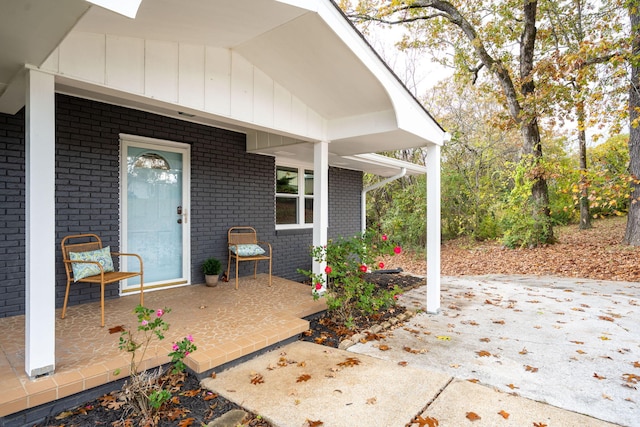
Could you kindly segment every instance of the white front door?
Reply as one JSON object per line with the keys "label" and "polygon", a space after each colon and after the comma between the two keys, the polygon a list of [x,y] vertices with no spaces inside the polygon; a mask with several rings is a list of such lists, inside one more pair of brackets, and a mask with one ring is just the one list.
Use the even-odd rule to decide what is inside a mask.
{"label": "white front door", "polygon": [[[190,182],[190,145],[127,135],[121,135],[121,252],[140,254],[144,263],[144,290],[155,288],[180,286],[190,284],[189,194]],[[139,277],[121,282],[121,294],[139,291]],[[134,262],[123,257],[122,262]]]}

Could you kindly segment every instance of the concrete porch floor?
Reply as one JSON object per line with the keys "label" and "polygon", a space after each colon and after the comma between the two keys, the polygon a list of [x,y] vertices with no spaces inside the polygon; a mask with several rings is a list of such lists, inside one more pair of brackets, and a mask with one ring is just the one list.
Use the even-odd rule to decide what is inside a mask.
{"label": "concrete porch floor", "polygon": [[[191,334],[198,349],[184,361],[195,373],[203,373],[297,335],[309,328],[308,321],[301,319],[326,309],[324,300],[313,301],[309,286],[273,276],[273,285],[268,287],[268,276],[263,274],[254,279],[250,276],[240,279],[239,290],[235,290],[233,281],[212,288],[198,285],[145,293],[145,306],[154,309],[169,307],[172,311],[165,315],[170,327],[162,341],[153,340],[139,366],[143,369],[159,366],[170,361],[168,354],[173,343]],[[138,294],[105,301],[105,328],[100,327],[100,313],[99,302],[68,307],[66,319],[60,319],[60,309],[56,310],[56,347],[55,374],[29,381],[24,368],[25,343],[25,317],[19,316],[0,319],[0,351],[0,418],[32,408],[127,377],[130,371],[130,355],[118,349],[120,333],[110,334],[109,329],[121,325],[135,330],[138,321],[132,310],[139,302]]]}

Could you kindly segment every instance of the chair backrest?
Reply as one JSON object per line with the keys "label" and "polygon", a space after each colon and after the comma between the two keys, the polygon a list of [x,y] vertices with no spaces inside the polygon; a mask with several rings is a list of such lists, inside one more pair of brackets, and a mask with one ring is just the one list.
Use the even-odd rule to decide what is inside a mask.
{"label": "chair backrest", "polygon": [[241,226],[233,227],[228,230],[228,245],[251,244],[257,244],[257,235],[256,231],[253,227]]}
{"label": "chair backrest", "polygon": [[[61,245],[63,260],[68,261],[70,252],[84,252],[102,249],[102,240],[95,234],[81,234],[77,235],[72,235],[64,237],[61,242]],[[66,274],[71,278],[72,272],[72,267],[71,263],[68,263],[64,263]]]}

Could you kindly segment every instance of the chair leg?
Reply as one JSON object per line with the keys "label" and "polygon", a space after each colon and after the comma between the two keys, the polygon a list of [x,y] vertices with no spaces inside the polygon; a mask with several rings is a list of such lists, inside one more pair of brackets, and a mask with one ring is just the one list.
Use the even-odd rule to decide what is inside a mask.
{"label": "chair leg", "polygon": [[257,271],[258,261],[256,261],[258,260],[254,261],[254,279],[258,278],[257,277]]}
{"label": "chair leg", "polygon": [[140,305],[143,306],[144,306],[144,300],[143,277],[143,273],[141,273],[140,278]]}
{"label": "chair leg", "polygon": [[66,312],[68,299],[70,288],[70,280],[67,280],[67,284],[66,289],[64,300],[63,307],[61,315],[61,319],[64,319],[66,315]]}
{"label": "chair leg", "polygon": [[229,251],[228,258],[228,266],[226,274],[227,280],[230,278],[230,274],[231,256],[231,251]]}
{"label": "chair leg", "polygon": [[271,287],[272,283],[272,260],[273,259],[269,258],[269,287]]}
{"label": "chair leg", "polygon": [[105,285],[103,281],[101,284],[101,327],[104,327],[105,325],[104,310],[104,299]]}
{"label": "chair leg", "polygon": [[238,290],[238,265],[239,261],[237,255],[235,258],[236,261],[235,266],[235,271],[236,275],[235,280],[235,289]]}

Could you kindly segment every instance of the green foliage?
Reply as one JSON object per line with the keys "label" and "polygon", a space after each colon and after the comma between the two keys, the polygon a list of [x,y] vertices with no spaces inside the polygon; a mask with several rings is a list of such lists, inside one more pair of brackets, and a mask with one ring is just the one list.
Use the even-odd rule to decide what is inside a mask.
{"label": "green foliage", "polygon": [[212,257],[205,260],[202,265],[202,270],[205,275],[216,275],[220,274],[222,267],[221,262],[217,259]]}
{"label": "green foliage", "polygon": [[331,241],[324,247],[317,246],[312,248],[311,253],[314,260],[320,263],[326,264],[325,275],[315,274],[311,271],[299,270],[303,274],[310,277],[315,288],[314,298],[319,298],[319,291],[326,285],[325,297],[327,304],[328,310],[336,319],[347,327],[352,327],[354,319],[360,316],[369,316],[393,305],[401,289],[397,287],[391,290],[379,289],[372,283],[365,281],[365,273],[385,266],[377,261],[382,255],[400,253],[400,246],[393,244],[387,236],[378,232],[367,231],[363,235]]}
{"label": "green foliage", "polygon": [[151,406],[154,410],[158,410],[164,403],[170,400],[172,396],[170,392],[164,388],[160,390],[153,390],[148,397]]}
{"label": "green foliage", "polygon": [[[584,177],[583,181],[587,188],[590,207],[590,213],[593,218],[600,218],[610,216],[619,216],[628,213],[630,189],[630,176],[627,170],[629,162],[628,145],[627,147],[628,135],[619,135],[610,138],[602,144],[587,150],[590,166]],[[552,216],[556,222],[565,224],[577,222],[579,215],[579,201],[582,193],[581,174],[578,167],[577,159],[568,157],[569,161],[556,162],[553,166],[553,180],[550,180],[550,188]]]}
{"label": "green foliage", "polygon": [[502,221],[504,230],[503,241],[504,245],[510,248],[537,246],[548,241],[551,230],[551,223],[536,216],[535,212],[537,208],[532,201],[531,192],[534,182],[531,173],[533,167],[544,167],[543,163],[532,166],[531,160],[525,159],[518,163],[515,168],[515,174],[512,188],[504,206]]}

